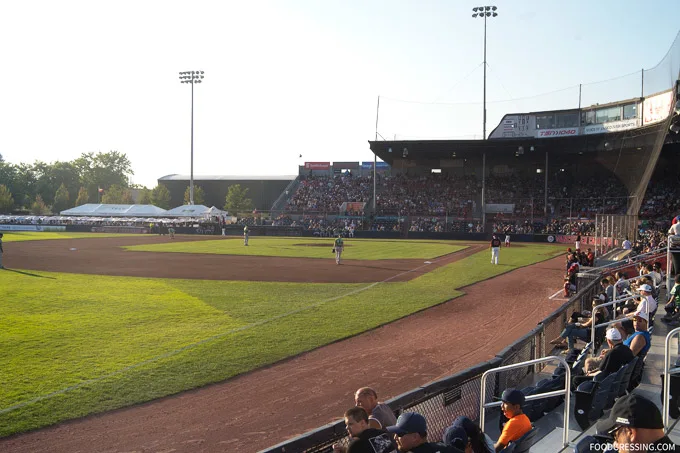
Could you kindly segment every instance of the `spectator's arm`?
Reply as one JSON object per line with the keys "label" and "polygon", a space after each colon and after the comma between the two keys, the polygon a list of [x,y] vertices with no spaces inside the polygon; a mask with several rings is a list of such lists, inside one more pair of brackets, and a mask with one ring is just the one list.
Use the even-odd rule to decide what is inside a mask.
{"label": "spectator's arm", "polygon": [[646,343],[646,339],[641,335],[637,335],[633,340],[631,343],[630,348],[633,354],[633,356],[637,356],[640,351],[645,347]]}

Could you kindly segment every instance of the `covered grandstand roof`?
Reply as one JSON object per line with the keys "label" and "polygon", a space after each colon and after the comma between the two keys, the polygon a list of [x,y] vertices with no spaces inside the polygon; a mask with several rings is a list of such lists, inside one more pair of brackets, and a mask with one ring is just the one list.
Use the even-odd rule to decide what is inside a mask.
{"label": "covered grandstand roof", "polygon": [[122,217],[151,217],[165,214],[167,210],[151,205],[107,204],[96,204],[90,203],[59,212],[63,216],[99,216]]}
{"label": "covered grandstand roof", "polygon": [[[194,175],[194,181],[207,181],[224,180],[228,181],[231,180],[236,181],[253,180],[257,181],[266,180],[294,180],[298,176],[292,175],[265,175],[261,176],[231,175]],[[157,179],[160,181],[190,181],[190,175],[170,174]]]}

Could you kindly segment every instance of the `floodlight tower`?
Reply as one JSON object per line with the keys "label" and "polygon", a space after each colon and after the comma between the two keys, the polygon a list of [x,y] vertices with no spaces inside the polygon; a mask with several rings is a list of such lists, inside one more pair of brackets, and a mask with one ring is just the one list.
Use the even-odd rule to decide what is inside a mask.
{"label": "floodlight tower", "polygon": [[191,161],[190,184],[190,205],[194,205],[194,194],[193,171],[193,161],[194,151],[193,147],[194,143],[194,135],[193,131],[194,127],[194,114],[193,116],[194,108],[194,84],[202,82],[204,71],[185,71],[183,72],[179,72],[179,78],[181,83],[186,83],[191,84]]}
{"label": "floodlight tower", "polygon": [[498,16],[496,6],[483,6],[481,7],[474,7],[472,17],[475,18],[479,17],[484,19],[484,63],[483,61],[484,71],[483,106],[483,139],[486,140],[486,69],[486,42],[487,18]]}

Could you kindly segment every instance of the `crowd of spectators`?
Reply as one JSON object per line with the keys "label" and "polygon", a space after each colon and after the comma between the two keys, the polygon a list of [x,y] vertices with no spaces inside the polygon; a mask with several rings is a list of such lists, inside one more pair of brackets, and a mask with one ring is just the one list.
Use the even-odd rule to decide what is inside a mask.
{"label": "crowd of spectators", "polygon": [[474,176],[455,177],[439,174],[431,174],[423,176],[408,176],[403,174],[384,178],[381,185],[380,191],[377,195],[377,208],[379,215],[422,215],[443,216],[468,217],[473,213],[476,206],[476,200],[481,186]]}
{"label": "crowd of spectators", "polygon": [[[308,176],[301,180],[297,189],[288,200],[285,208],[286,212],[314,212],[338,214],[344,202],[368,202],[372,196],[372,189],[373,185],[371,177],[352,176],[351,172],[330,177]],[[348,214],[363,215],[363,211],[359,210]]]}
{"label": "crowd of spectators", "polygon": [[640,211],[639,215],[641,219],[670,219],[680,214],[680,184],[676,175],[663,178],[652,178],[648,186]]}

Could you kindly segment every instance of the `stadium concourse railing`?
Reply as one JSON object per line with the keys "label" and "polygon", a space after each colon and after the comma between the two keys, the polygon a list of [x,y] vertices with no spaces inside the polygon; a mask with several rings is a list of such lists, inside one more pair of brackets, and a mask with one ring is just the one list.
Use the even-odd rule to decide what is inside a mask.
{"label": "stadium concourse railing", "polygon": [[[489,360],[444,378],[413,389],[386,402],[397,415],[406,412],[417,412],[425,416],[428,422],[428,436],[432,441],[441,439],[444,431],[456,417],[463,415],[476,419],[480,413],[481,386],[482,376],[487,370],[545,357],[551,353],[550,340],[558,336],[564,328],[570,312],[590,309],[591,301],[599,292],[599,275],[584,275],[577,280],[578,292],[559,308],[539,323],[534,329]],[[344,443],[348,442],[344,421],[339,420],[264,450],[261,453],[288,453],[292,452],[321,453],[331,452],[333,443]],[[506,388],[518,386],[530,376],[541,371],[545,365],[541,362],[523,367],[512,369],[495,374],[494,379],[489,379],[486,384],[487,403],[492,402],[492,397],[500,394]],[[347,407],[351,406],[352,402],[348,400]]]}

